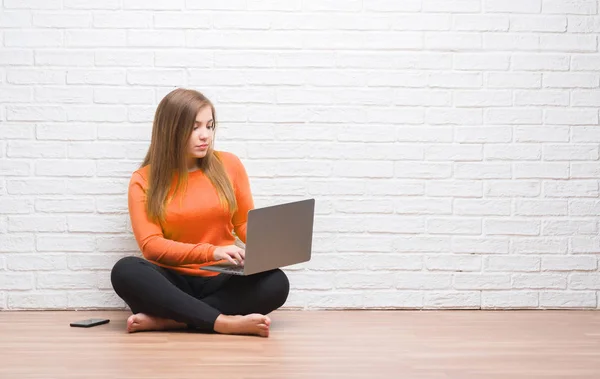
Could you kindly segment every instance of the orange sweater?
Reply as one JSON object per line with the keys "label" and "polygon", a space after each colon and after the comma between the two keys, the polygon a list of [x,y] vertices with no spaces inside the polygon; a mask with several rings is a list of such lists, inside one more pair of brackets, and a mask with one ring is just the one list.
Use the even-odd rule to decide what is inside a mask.
{"label": "orange sweater", "polygon": [[143,167],[133,173],[130,181],[128,195],[128,206],[134,235],[144,257],[151,262],[187,275],[206,276],[218,275],[218,273],[201,270],[198,267],[214,264],[213,253],[217,246],[234,245],[235,239],[233,232],[245,243],[248,211],[254,207],[247,173],[239,158],[233,154],[224,152],[216,152],[221,159],[234,188],[238,209],[233,215],[221,206],[217,192],[208,178],[199,170],[189,173],[186,192],[179,191],[171,202],[167,204],[165,222],[159,224],[149,220],[145,207],[146,193],[148,186],[149,165]]}

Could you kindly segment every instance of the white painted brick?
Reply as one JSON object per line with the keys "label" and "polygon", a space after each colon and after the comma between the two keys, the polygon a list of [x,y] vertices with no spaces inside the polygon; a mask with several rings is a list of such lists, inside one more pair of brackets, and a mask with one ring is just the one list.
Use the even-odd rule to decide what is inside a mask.
{"label": "white painted brick", "polygon": [[68,232],[74,232],[109,233],[121,233],[126,231],[126,216],[91,215],[89,216],[67,216]]}
{"label": "white painted brick", "polygon": [[81,12],[63,12],[59,13],[54,13],[46,12],[33,14],[33,25],[37,27],[54,28],[83,28],[90,27],[92,23],[92,17],[90,14]]}
{"label": "white painted brick", "polygon": [[124,214],[128,214],[128,207],[127,198],[124,196],[115,197],[113,196],[110,197],[107,196],[103,197],[97,197],[97,204],[96,208],[99,213],[110,213],[114,214],[117,213]]}
{"label": "white painted brick", "polygon": [[528,162],[519,162],[514,164],[514,177],[518,179],[544,178],[553,179],[565,179],[569,177],[569,163],[550,163]]}
{"label": "white painted brick", "polygon": [[[128,106],[128,121],[137,123],[144,122],[151,123],[153,122],[154,114],[156,107],[144,106]],[[223,121],[221,115],[221,121]]]}
{"label": "white painted brick", "polygon": [[[276,26],[276,20],[272,20],[272,18],[264,14],[256,14],[251,18],[242,18],[237,14],[217,13],[212,18],[212,24],[215,29],[238,29],[261,30],[265,30],[271,28],[272,25],[274,29],[301,29],[298,24],[294,25],[293,18],[289,17],[286,18],[287,15],[283,15],[279,16],[284,19],[283,23],[287,23],[288,27],[281,28]],[[298,15],[297,19],[302,19],[306,20],[306,17],[302,17],[302,15]],[[314,19],[310,19],[311,22],[316,23]],[[288,15],[292,17],[296,15]]]}
{"label": "white painted brick", "polygon": [[407,69],[438,70],[452,67],[452,55],[445,53],[421,53],[417,54],[413,53],[400,53],[392,55],[377,53],[358,53],[344,52],[338,54],[338,66],[342,68],[385,69]]}
{"label": "white painted brick", "polygon": [[[270,105],[268,106],[256,106],[246,112],[239,114],[235,121],[246,121],[245,117],[252,122],[297,122],[301,120],[305,121],[308,113],[305,106],[292,106],[280,105],[276,107]],[[330,122],[335,119],[339,122],[348,121],[343,118],[337,118],[344,113],[349,118],[354,118],[345,111],[349,108],[347,107],[322,109],[322,113],[317,111],[318,116],[314,118],[322,122]],[[223,122],[228,119],[222,119]],[[233,118],[228,121],[234,121]],[[221,115],[225,114],[221,111]]]}
{"label": "white painted brick", "polygon": [[420,291],[394,291],[376,290],[370,292],[369,296],[365,296],[361,303],[364,307],[378,309],[397,309],[406,308],[410,309],[421,308],[423,307],[423,293]]}
{"label": "white painted brick", "polygon": [[593,162],[594,163],[590,162],[586,163],[571,163],[571,178],[588,178],[592,179],[600,177],[600,164]]}
{"label": "white painted brick", "polygon": [[578,35],[556,34],[542,34],[540,37],[540,44],[539,48],[544,51],[557,51],[580,52],[585,52],[587,51],[592,52],[596,51],[596,44],[597,46],[596,36],[588,35]]}
{"label": "white painted brick", "polygon": [[577,88],[581,87],[588,88],[597,88],[600,79],[600,75],[596,74],[580,73],[568,72],[570,73],[543,73],[543,83],[544,87],[557,88]]}
{"label": "white painted brick", "polygon": [[[215,3],[210,2],[208,3],[204,0],[186,0],[185,5],[186,9],[218,10],[233,10],[244,9],[247,2],[242,0],[225,0]],[[268,1],[263,2],[269,5],[273,5],[275,3]],[[288,3],[296,3],[295,1],[291,1]],[[283,8],[281,9],[285,10],[288,8]],[[140,4],[144,4],[141,1]],[[271,9],[269,6],[267,9]]]}
{"label": "white painted brick", "polygon": [[596,107],[600,106],[600,97],[597,90],[573,90],[571,96],[571,101],[573,106],[579,106]]}
{"label": "white painted brick", "polygon": [[0,175],[5,176],[29,176],[30,172],[31,172],[30,163],[25,161],[4,159],[0,159]]}
{"label": "white painted brick", "polygon": [[600,129],[596,126],[591,127],[589,126],[576,126],[572,128],[573,142],[582,142],[589,143],[600,142]]}
{"label": "white painted brick", "polygon": [[542,110],[538,109],[522,108],[491,108],[485,110],[484,115],[485,124],[520,124],[518,125],[527,124],[542,124]]}
{"label": "white painted brick", "polygon": [[522,289],[566,289],[567,281],[567,277],[562,274],[550,274],[542,273],[538,274],[528,273],[522,274],[513,274],[513,288]]}
{"label": "white painted brick", "polygon": [[154,91],[150,89],[142,89],[110,88],[98,88],[94,90],[93,97],[95,103],[114,104],[152,104],[154,101]]}
{"label": "white painted brick", "polygon": [[480,13],[481,9],[481,1],[477,0],[423,0],[423,11],[430,12],[467,13]]}
{"label": "white painted brick", "polygon": [[425,219],[421,217],[406,216],[400,215],[378,215],[376,216],[372,216],[365,220],[363,222],[366,227],[366,231],[378,233],[399,233],[406,234],[421,233],[425,231]]}
{"label": "white painted brick", "polygon": [[33,201],[34,200],[20,197],[6,196],[2,196],[0,199],[0,213],[4,215],[13,214],[27,214],[32,213],[33,207]]}
{"label": "white painted brick", "polygon": [[43,272],[41,273],[37,273],[36,278],[36,288],[39,289],[86,289],[95,288],[97,280],[96,275],[92,274],[89,272],[76,273],[68,272],[63,272],[49,273]]}
{"label": "white painted brick", "polygon": [[451,288],[452,275],[447,273],[421,273],[407,272],[400,275],[396,275],[396,287],[399,289],[422,289],[426,290]]}
{"label": "white painted brick", "polygon": [[527,256],[491,256],[485,258],[484,269],[485,271],[498,272],[532,272],[540,270],[540,258]]}
{"label": "white painted brick", "polygon": [[0,90],[0,100],[4,103],[15,103],[30,102],[32,98],[32,90],[28,88],[12,87],[6,87]]}
{"label": "white painted brick", "polygon": [[11,253],[20,252],[33,252],[35,244],[35,239],[33,234],[21,233],[12,233],[9,235],[0,235],[0,252],[7,252]]}
{"label": "white painted brick", "polygon": [[353,200],[335,200],[334,202],[335,210],[342,213],[368,213],[385,214],[394,212],[394,202],[389,199],[365,199],[358,202]]}
{"label": "white painted brick", "polygon": [[479,199],[454,199],[454,215],[463,215],[472,216],[485,215],[508,216],[511,212],[511,204],[510,200],[501,200]]}
{"label": "white painted brick", "polygon": [[41,9],[61,9],[62,0],[4,0],[4,7],[8,9],[34,9],[36,10]]}
{"label": "white painted brick", "polygon": [[[235,30],[224,31],[220,30],[209,31],[189,30],[186,35],[186,46],[193,48],[258,49],[298,49],[302,48],[317,49],[325,49],[334,48],[347,49],[355,47],[348,42],[357,37],[359,33],[341,33],[333,35],[329,33],[316,33],[304,36],[292,31]],[[421,47],[420,40],[415,42],[416,33],[403,38],[407,48]],[[369,39],[363,35],[363,41],[355,40],[359,45],[363,46],[378,39],[371,35]],[[390,42],[381,41],[382,46],[372,46],[373,49],[392,46]]]}
{"label": "white painted brick", "polygon": [[127,35],[127,46],[138,47],[181,47],[185,46],[185,32],[181,30],[130,30]]}
{"label": "white painted brick", "polygon": [[[292,52],[283,51],[277,53],[275,56],[276,62],[276,66],[280,68],[329,68],[335,65],[336,56],[330,52],[321,52],[323,51],[313,52],[304,51]],[[322,78],[326,80],[328,78]]]}
{"label": "white painted brick", "polygon": [[392,288],[394,284],[394,279],[397,275],[394,273],[388,273],[384,272],[376,273],[361,272],[353,273],[347,273],[344,272],[336,274],[334,284],[337,289],[361,289],[365,290],[376,289],[385,289]]}
{"label": "white painted brick", "polygon": [[29,215],[25,216],[9,216],[8,221],[8,232],[62,232],[66,231],[66,220],[64,216],[34,216]]}
{"label": "white painted brick", "polygon": [[514,240],[511,246],[511,253],[516,254],[566,254],[568,249],[568,241],[563,238],[554,238],[544,237],[542,238],[520,238]]}
{"label": "white painted brick", "polygon": [[66,72],[63,70],[18,69],[9,69],[6,73],[7,83],[16,84],[65,84],[66,78]]}
{"label": "white painted brick", "polygon": [[82,176],[94,176],[96,171],[95,167],[96,165],[94,161],[90,160],[45,160],[44,161],[38,160],[35,163],[35,174],[40,177],[47,176],[52,176],[67,177],[71,176],[75,177]]}
{"label": "white painted brick", "polygon": [[[290,283],[290,287],[296,290],[330,290],[334,287],[335,275],[323,275],[323,273],[317,272],[297,272],[291,271],[286,273],[288,276]],[[360,275],[355,274],[356,277]]]}
{"label": "white painted brick", "polygon": [[543,126],[539,127],[533,126],[518,127],[515,127],[515,138],[516,142],[569,142],[570,128],[565,126]]}
{"label": "white painted brick", "polygon": [[13,66],[18,65],[33,65],[34,60],[34,56],[33,51],[29,50],[15,49],[8,49],[4,48],[3,51],[0,51],[0,64]]}
{"label": "white painted brick", "polygon": [[575,33],[598,33],[600,30],[600,19],[596,16],[568,16],[568,31]]}
{"label": "white painted brick", "polygon": [[440,255],[438,256],[427,256],[425,259],[425,266],[430,271],[479,271],[481,268],[481,257],[473,255]]}
{"label": "white painted brick", "polygon": [[[176,51],[171,50],[167,51],[157,51],[155,54],[155,63],[157,67],[212,67],[215,62],[212,52],[196,51],[191,52],[189,51]],[[247,66],[250,64],[243,61],[238,61],[239,66]],[[248,57],[242,57],[240,53],[240,59],[246,60]],[[216,62],[219,67],[219,62],[217,58]],[[229,67],[225,65],[220,66],[225,67]]]}
{"label": "white painted brick", "polygon": [[[136,241],[133,236],[101,236],[101,235],[96,238],[96,251],[101,252],[121,252],[136,253],[141,256],[141,253]],[[318,245],[318,235],[315,235],[314,242]]]}
{"label": "white painted brick", "polygon": [[472,290],[503,289],[511,289],[511,278],[510,274],[491,274],[487,273],[483,274],[475,273],[456,273],[454,277],[454,288],[461,290]]}
{"label": "white painted brick", "polygon": [[31,271],[33,266],[37,270],[44,271],[63,270],[67,268],[67,257],[63,254],[17,254],[13,255],[8,255],[6,258],[7,268],[12,271]]}
{"label": "white painted brick", "polygon": [[480,163],[455,163],[455,178],[462,179],[507,179],[511,177],[511,167],[510,163],[491,163],[484,162]]}
{"label": "white painted brick", "polygon": [[0,16],[0,25],[4,28],[13,28],[30,27],[32,24],[32,19],[31,12],[19,10],[15,11],[9,11],[3,10],[3,12]]}
{"label": "white painted brick", "polygon": [[600,289],[600,275],[597,273],[574,273],[570,275],[569,282],[569,289],[574,289],[579,290],[584,289]]}
{"label": "white painted brick", "polygon": [[509,20],[508,16],[494,15],[456,15],[454,18],[454,29],[462,31],[508,31],[509,27]]}
{"label": "white painted brick", "polygon": [[[451,175],[451,165],[447,163],[429,163],[413,162],[409,163],[401,162],[395,162],[394,175],[397,178],[403,178],[420,179],[449,178]],[[367,173],[362,174],[367,176]]]}
{"label": "white painted brick", "polygon": [[483,227],[485,235],[517,235],[534,236],[540,234],[540,221],[532,220],[508,219],[486,219],[483,223]]}
{"label": "white painted brick", "polygon": [[[482,48],[482,35],[474,33],[452,32],[438,33],[440,32],[425,32],[424,48],[428,50],[456,51],[467,50],[476,50]],[[406,46],[406,48],[411,48],[416,46]]]}
{"label": "white painted brick", "polygon": [[572,237],[571,242],[572,252],[575,254],[595,254],[600,253],[600,238],[593,238],[589,236],[583,237]]}
{"label": "white painted brick", "polygon": [[[362,265],[370,270],[421,270],[423,267],[422,259],[420,256],[413,254],[409,254],[405,255],[385,253],[386,254],[369,255],[369,259],[367,263],[363,263]],[[336,267],[337,263],[330,265],[330,267]]]}
{"label": "white painted brick", "polygon": [[485,160],[513,160],[517,161],[530,160],[539,160],[541,157],[541,146],[532,144],[511,144],[509,145],[501,144],[495,145],[486,145],[484,148],[485,156]]}
{"label": "white painted brick", "polygon": [[7,47],[17,47],[21,48],[26,47],[35,47],[42,48],[59,47],[64,44],[62,31],[58,30],[6,30],[4,33],[4,45]]}
{"label": "white painted brick", "polygon": [[101,10],[117,10],[120,6],[120,0],[107,0],[100,2],[93,0],[63,0],[63,4],[65,9],[78,9]]}
{"label": "white painted brick", "polygon": [[455,142],[462,143],[504,143],[512,141],[512,129],[509,127],[488,126],[484,127],[455,127]]}
{"label": "white painted brick", "polygon": [[121,309],[126,308],[124,301],[112,290],[107,291],[73,291],[68,293],[68,308],[82,309],[113,308]]}
{"label": "white painted brick", "polygon": [[378,236],[362,235],[350,234],[348,235],[339,237],[336,246],[337,251],[342,252],[362,252],[360,253],[369,252],[387,252],[391,250],[393,243],[393,238],[386,236]]}
{"label": "white painted brick", "polygon": [[41,88],[35,88],[35,100],[42,103],[92,103],[92,89],[86,88],[58,87],[43,87]]}
{"label": "white painted brick", "polygon": [[[180,29],[178,28],[195,29],[208,29],[212,26],[211,15],[206,13],[192,12],[154,12],[154,28],[173,28]],[[208,6],[211,4],[206,4],[204,5]]]}
{"label": "white painted brick", "polygon": [[66,113],[64,108],[59,106],[39,106],[17,105],[6,106],[6,119],[9,121],[66,121]]}
{"label": "white painted brick", "polygon": [[508,73],[494,72],[486,73],[486,79],[485,84],[490,88],[541,88],[542,78],[542,73],[524,73],[512,72]]}
{"label": "white painted brick", "polygon": [[454,68],[460,70],[473,70],[477,71],[482,70],[490,71],[495,70],[508,70],[510,63],[510,54],[484,53],[463,53],[459,52],[454,55]]}
{"label": "white painted brick", "polygon": [[471,91],[467,90],[468,91],[454,91],[454,104],[458,107],[483,107],[506,106],[512,106],[512,96],[510,91],[486,90],[475,90]]}
{"label": "white painted brick", "polygon": [[567,124],[574,125],[598,125],[598,111],[595,109],[583,109],[579,110],[575,109],[547,109],[545,112],[544,121],[546,124],[557,125],[563,125]]}
{"label": "white painted brick", "polygon": [[68,47],[123,47],[127,45],[126,31],[122,30],[86,30],[83,29],[79,30],[69,30],[65,31],[65,45]]}
{"label": "white painted brick", "polygon": [[448,214],[452,214],[452,203],[450,199],[400,199],[395,201],[395,212],[401,214],[434,214],[432,215]]}
{"label": "white painted brick", "polygon": [[184,73],[182,70],[172,69],[155,69],[151,70],[129,70],[127,74],[127,80],[128,84],[141,85],[172,86],[176,86],[184,84]]}
{"label": "white painted brick", "polygon": [[394,251],[403,253],[426,252],[436,253],[445,252],[449,252],[450,237],[446,236],[401,236],[395,238],[393,243]]}
{"label": "white painted brick", "polygon": [[[451,26],[451,18],[449,14],[432,14],[418,13],[414,14],[398,15],[391,18],[391,30],[405,30],[412,31],[421,30],[425,31],[442,30],[449,30]],[[382,22],[378,20],[374,20],[377,24],[381,26]],[[348,27],[352,27],[350,23]],[[364,18],[364,15],[359,18]]]}
{"label": "white painted brick", "polygon": [[538,15],[534,16],[512,15],[510,17],[510,31],[535,32],[565,32],[567,29],[567,19],[564,15],[558,16],[548,16]]}
{"label": "white painted brick", "polygon": [[398,130],[398,140],[402,142],[437,142],[441,143],[446,142],[452,142],[452,129],[447,127],[400,127]]}
{"label": "white painted brick", "polygon": [[484,0],[483,3],[484,7],[483,8],[485,12],[489,12],[494,13],[494,12],[503,13],[539,13],[542,9],[542,0]]}
{"label": "white painted brick", "polygon": [[543,0],[542,12],[552,14],[597,14],[598,9],[597,2],[598,1],[592,0]]}
{"label": "white painted brick", "polygon": [[67,115],[68,121],[86,121],[109,122],[121,122],[126,121],[127,115],[127,109],[122,106],[114,106],[95,105],[91,106],[70,106]]}
{"label": "white painted brick", "polygon": [[593,200],[578,199],[569,201],[569,216],[597,216],[600,212],[600,200]]}
{"label": "white painted brick", "polygon": [[132,172],[136,171],[139,167],[139,162],[133,161],[121,161],[107,160],[103,161],[99,160],[96,163],[96,175],[99,177],[123,177],[130,178]]}
{"label": "white painted brick", "polygon": [[123,0],[123,9],[130,9],[153,10],[179,10],[184,9],[185,0]]}
{"label": "white painted brick", "polygon": [[481,219],[474,219],[452,218],[431,218],[427,220],[427,232],[431,234],[441,234],[464,235],[480,235],[482,231]]}
{"label": "white painted brick", "polygon": [[482,307],[487,309],[492,308],[505,309],[516,308],[514,309],[533,308],[538,307],[538,292],[522,291],[485,291],[481,293],[482,299]]}
{"label": "white painted brick", "polygon": [[532,91],[526,90],[522,91],[515,91],[514,98],[514,102],[516,106],[545,106],[543,105],[552,106],[569,106],[569,94],[563,91],[543,90]]}
{"label": "white painted brick", "polygon": [[564,221],[562,220],[544,220],[542,223],[542,235],[557,236],[582,235],[589,234],[597,234],[597,224],[596,220],[585,221],[573,220]]}
{"label": "white painted brick", "polygon": [[488,32],[484,37],[483,46],[485,50],[494,51],[536,51],[540,49],[540,37],[532,34],[510,33],[500,33]]}
{"label": "white painted brick", "polygon": [[[68,268],[71,270],[99,270],[107,268],[112,268],[116,262],[124,256],[123,254],[104,254],[100,255],[94,254],[69,254],[68,259]],[[65,261],[65,267],[66,265],[66,259]]]}
{"label": "white painted brick", "polygon": [[34,310],[57,309],[64,309],[67,305],[67,293],[59,292],[43,292],[37,291],[32,293],[27,293],[13,292],[8,295],[8,309],[15,310]]}
{"label": "white painted brick", "polygon": [[566,216],[568,213],[568,202],[565,200],[535,200],[532,199],[528,200],[516,200],[515,214],[525,216]]}
{"label": "white painted brick", "polygon": [[572,54],[571,63],[571,67],[573,71],[593,71],[597,70],[600,65],[600,55],[584,54]]}
{"label": "white painted brick", "polygon": [[571,309],[578,308],[595,308],[597,304],[597,301],[595,292],[565,291],[545,291],[540,293],[540,302],[539,306],[542,308],[567,308]]}
{"label": "white painted brick", "polygon": [[[132,51],[110,50],[95,50],[95,64],[98,66],[127,67],[134,67],[149,66],[152,64],[154,57],[154,53],[147,51]],[[120,72],[120,74],[115,74],[124,76],[124,72]]]}
{"label": "white painted brick", "polygon": [[479,88],[482,83],[482,75],[479,73],[461,73],[444,72],[440,73],[434,73],[430,74],[429,80],[429,84],[431,87],[450,88]]}
{"label": "white painted brick", "polygon": [[470,309],[479,309],[481,305],[481,291],[466,291],[452,292],[448,291],[444,292],[437,292],[429,291],[425,293],[424,306],[426,308],[447,308]]}
{"label": "white painted brick", "polygon": [[449,91],[429,90],[402,89],[394,92],[394,102],[396,105],[407,106],[451,106],[451,94]]}
{"label": "white painted brick", "polygon": [[[365,182],[359,179],[353,180],[340,180],[334,181],[325,179],[315,180],[312,179],[308,181],[308,192],[313,195],[360,195],[365,193]],[[388,188],[385,185],[381,187]]]}
{"label": "white painted brick", "polygon": [[90,213],[94,211],[94,202],[93,198],[58,198],[54,199],[48,198],[35,198],[35,209],[37,212],[48,213]]}
{"label": "white painted brick", "polygon": [[[336,162],[333,171],[334,175],[342,177],[360,177],[377,178],[392,177],[394,173],[394,167],[392,162],[376,161],[372,162],[346,161]],[[396,166],[396,176],[398,176],[398,166]]]}
{"label": "white painted brick", "polygon": [[55,180],[32,178],[34,179],[7,180],[7,194],[19,195],[36,194],[64,194],[65,188],[65,184],[64,180],[57,179]]}
{"label": "white painted brick", "polygon": [[125,71],[120,69],[97,69],[93,70],[77,69],[72,69],[67,72],[67,84],[83,84],[106,85],[121,85],[125,84]]}
{"label": "white painted brick", "polygon": [[253,181],[253,188],[257,194],[266,195],[298,195],[306,193],[307,186],[305,182],[299,179],[279,179],[275,182],[270,179],[257,179]]}
{"label": "white painted brick", "polygon": [[14,273],[4,272],[0,277],[0,290],[28,290],[33,288],[33,278],[32,273],[26,273],[22,272],[18,273]]}
{"label": "white painted brick", "polygon": [[598,182],[593,180],[573,180],[565,181],[560,180],[556,181],[548,181],[544,183],[544,188],[543,192],[546,197],[598,197],[599,193]]}
{"label": "white painted brick", "polygon": [[450,196],[455,197],[482,197],[482,186],[481,182],[477,181],[460,180],[444,181],[428,180],[426,184],[426,192],[428,196],[439,197],[446,197]]}
{"label": "white painted brick", "polygon": [[592,256],[569,256],[565,257],[543,257],[541,267],[542,271],[595,271],[598,267],[597,258]]}
{"label": "white painted brick", "polygon": [[9,141],[7,152],[7,156],[13,158],[66,158],[66,145],[62,142],[46,142],[16,141]]}
{"label": "white painted brick", "polygon": [[110,12],[93,12],[93,26],[96,28],[115,28],[119,29],[126,28],[148,28],[152,27],[153,21],[152,14],[147,12],[117,12],[114,11]]}
{"label": "white painted brick", "polygon": [[[94,140],[97,132],[93,126],[85,125],[77,125],[51,124],[37,124],[35,131],[36,138],[39,140],[57,140],[61,141],[66,140]],[[62,156],[66,156],[66,153]]]}

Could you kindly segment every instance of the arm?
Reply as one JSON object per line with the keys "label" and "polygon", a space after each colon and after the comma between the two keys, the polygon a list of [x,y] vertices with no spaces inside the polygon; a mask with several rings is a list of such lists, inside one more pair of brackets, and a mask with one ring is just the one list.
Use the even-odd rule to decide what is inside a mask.
{"label": "arm", "polygon": [[239,158],[235,157],[235,168],[236,175],[234,181],[234,188],[237,204],[237,210],[234,214],[232,220],[235,232],[242,242],[246,243],[247,221],[248,211],[254,208],[254,204],[249,181],[247,173],[242,163]]}
{"label": "arm", "polygon": [[213,256],[216,246],[205,243],[194,244],[178,242],[164,238],[161,226],[157,223],[150,221],[147,214],[145,204],[147,183],[139,173],[134,173],[129,183],[128,200],[128,204],[132,227],[134,235],[142,253],[146,259],[159,263],[171,266],[180,266],[188,264],[199,264],[214,260]]}

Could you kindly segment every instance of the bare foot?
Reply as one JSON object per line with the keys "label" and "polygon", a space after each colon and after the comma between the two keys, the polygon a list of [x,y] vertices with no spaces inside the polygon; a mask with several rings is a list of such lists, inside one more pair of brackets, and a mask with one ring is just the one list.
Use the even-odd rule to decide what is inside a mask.
{"label": "bare foot", "polygon": [[129,317],[127,321],[127,331],[130,333],[142,331],[158,330],[177,329],[184,328],[187,326],[186,324],[177,322],[173,320],[165,319],[148,315],[143,313],[137,313]]}
{"label": "bare foot", "polygon": [[270,318],[267,316],[259,314],[252,314],[244,316],[228,316],[220,314],[214,325],[214,330],[219,333],[228,334],[244,334],[257,335],[263,337],[269,337],[269,329],[271,322]]}

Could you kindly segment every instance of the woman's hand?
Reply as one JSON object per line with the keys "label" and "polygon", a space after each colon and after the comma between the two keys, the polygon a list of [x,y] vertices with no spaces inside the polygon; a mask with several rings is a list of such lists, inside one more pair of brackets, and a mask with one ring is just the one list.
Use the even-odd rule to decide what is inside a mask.
{"label": "woman's hand", "polygon": [[213,257],[215,261],[222,260],[224,259],[235,265],[239,264],[243,264],[245,256],[245,251],[239,247],[235,245],[229,245],[227,246],[221,246],[216,248],[214,252]]}

